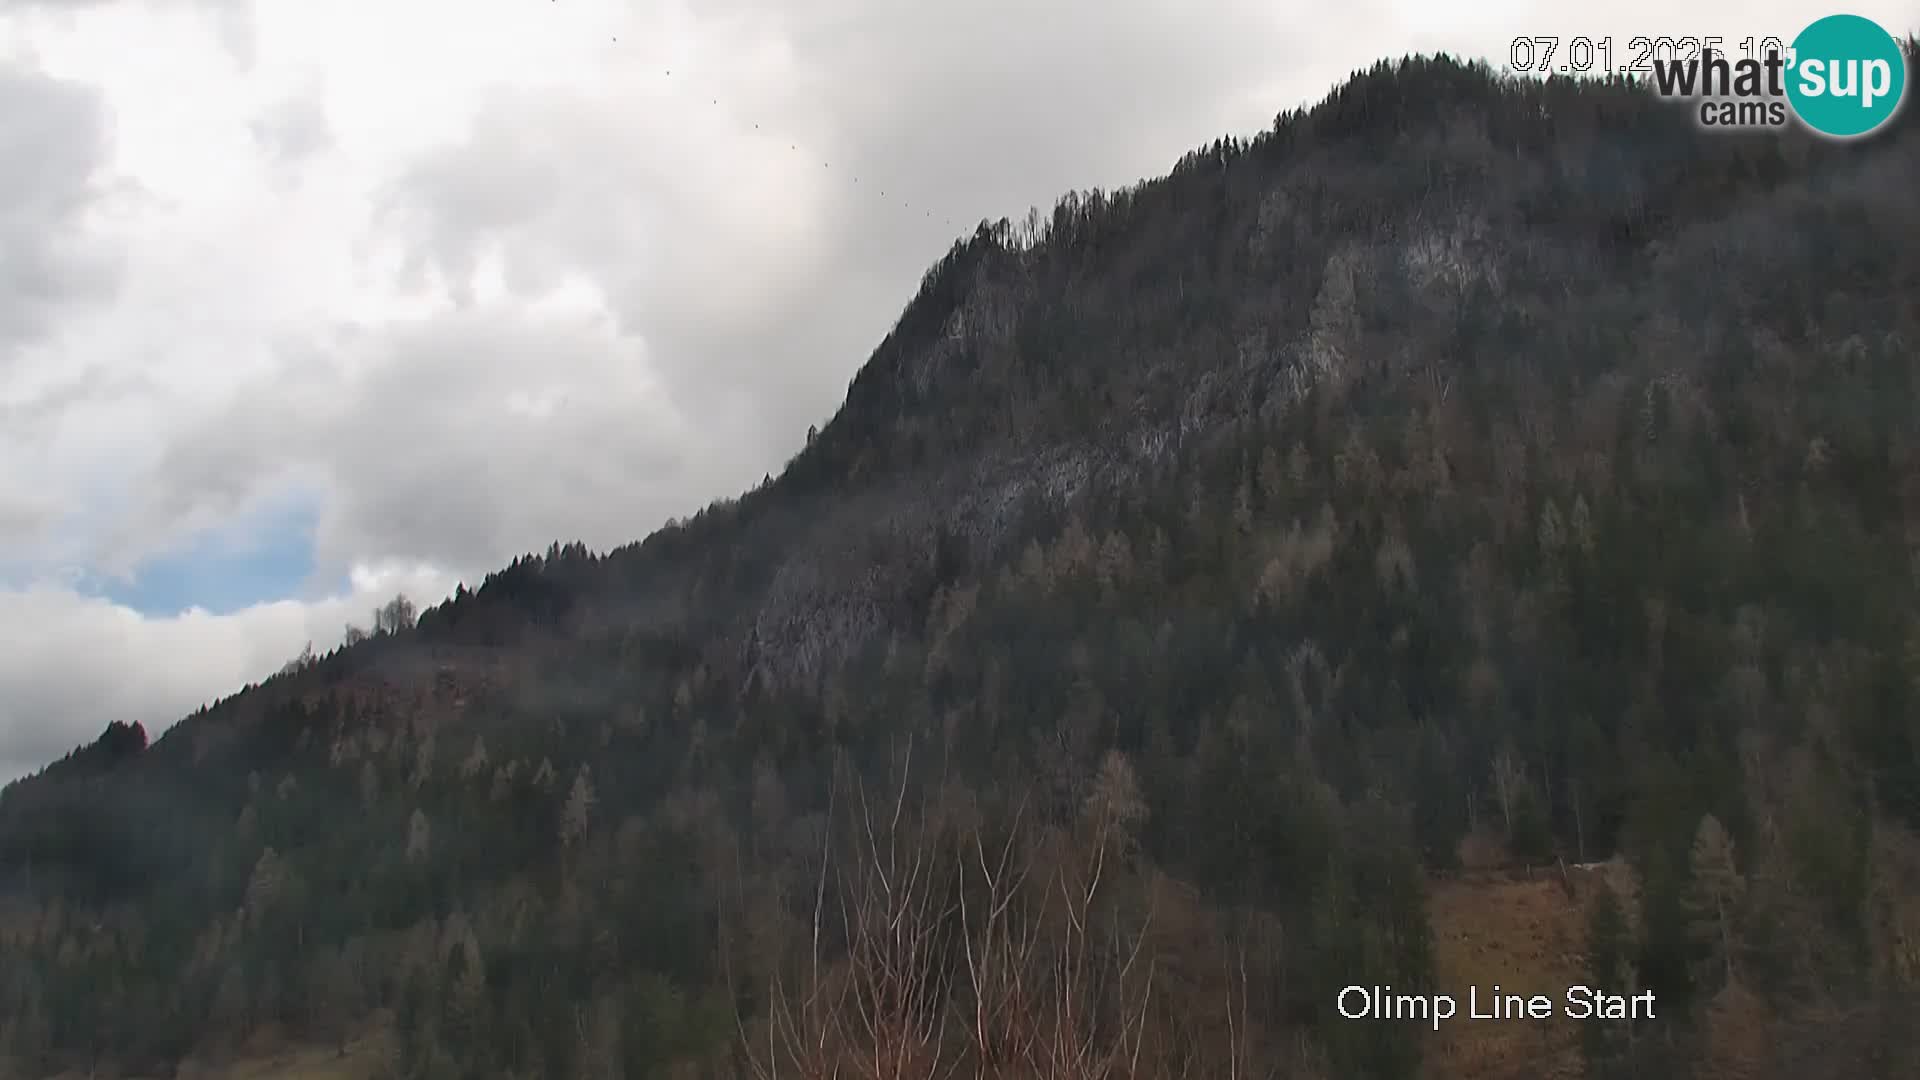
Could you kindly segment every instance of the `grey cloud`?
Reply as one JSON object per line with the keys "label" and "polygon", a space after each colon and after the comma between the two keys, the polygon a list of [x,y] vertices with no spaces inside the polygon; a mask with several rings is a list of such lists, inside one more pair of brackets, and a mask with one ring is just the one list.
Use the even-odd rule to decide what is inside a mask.
{"label": "grey cloud", "polygon": [[[1072,188],[1113,186],[1164,171],[1182,152],[1233,126],[1262,126],[1291,99],[1246,108],[1249,90],[1310,59],[1319,39],[1290,39],[1297,56],[1285,55],[1272,6],[1247,0],[1206,5],[1072,1],[1036,10],[1015,0],[993,0],[986,7],[887,9],[857,17],[813,6],[732,3],[698,9],[745,45],[729,54],[785,56],[795,70],[759,82],[745,59],[733,73],[689,71],[629,73],[617,97],[594,99],[533,89],[501,90],[466,142],[424,160],[390,194],[389,209],[413,243],[418,265],[462,282],[488,251],[500,250],[523,284],[550,282],[570,268],[593,275],[612,296],[625,325],[648,340],[665,389],[678,409],[701,418],[704,451],[771,466],[836,405],[840,389],[884,333],[926,267],[982,217],[1015,216]],[[795,186],[790,210],[808,225],[790,229],[754,204]],[[1302,77],[1300,97],[1326,84],[1317,72]],[[739,187],[733,203],[715,192]]]}
{"label": "grey cloud", "polygon": [[[683,88],[663,87],[659,71],[615,73],[602,90],[497,87],[465,142],[426,155],[386,193],[382,233],[411,245],[416,272],[467,285],[482,262],[498,256],[511,291],[533,295],[583,275],[600,288],[619,320],[617,331],[474,310],[368,340],[328,342],[172,445],[146,488],[150,514],[127,517],[127,527],[149,538],[216,519],[293,474],[328,487],[322,558],[406,557],[474,570],[558,536],[615,544],[772,471],[835,406],[845,382],[884,333],[928,265],[977,218],[1014,215],[1071,187],[1113,185],[1162,171],[1179,153],[1226,128],[1262,125],[1273,111],[1327,85],[1323,74],[1303,74],[1297,96],[1246,107],[1249,90],[1306,61],[1324,38],[1287,39],[1268,6],[1235,0],[1212,5],[1064,3],[1035,14],[1007,0],[980,11],[861,15],[735,3],[712,10],[732,72],[688,70]],[[320,131],[310,94],[261,119],[255,133],[293,148]],[[510,388],[534,393],[549,370],[576,387],[555,418],[539,421],[505,407]],[[727,96],[705,126],[688,91]],[[370,375],[345,376],[338,357],[379,357]],[[609,377],[621,363],[643,370],[645,381]]]}
{"label": "grey cloud", "polygon": [[[772,446],[791,446],[824,408],[820,374],[823,364],[850,370],[858,347],[878,326],[855,324],[860,333],[832,335],[834,319],[858,304],[858,268],[834,264],[817,249],[819,204],[782,188],[761,150],[703,145],[701,138],[641,116],[619,125],[585,102],[514,98],[498,101],[472,141],[422,164],[394,194],[394,209],[416,240],[418,265],[462,283],[491,252],[504,257],[510,286],[529,293],[552,288],[569,273],[589,274],[609,294],[628,331],[645,337],[662,394],[701,424],[690,452],[764,463]],[[766,233],[796,227],[807,239],[796,246],[788,236]],[[820,355],[822,329],[832,352]]]}
{"label": "grey cloud", "polygon": [[296,168],[332,145],[333,136],[320,91],[316,89],[291,96],[264,111],[249,125],[253,138],[283,166]]}
{"label": "grey cloud", "polygon": [[98,364],[12,401],[0,401],[0,476],[0,579],[9,572],[44,565],[61,550],[53,529],[62,518],[73,511],[70,492],[46,483],[40,457],[59,428],[94,409],[140,400],[153,392],[154,385],[146,375],[118,373]]}
{"label": "grey cloud", "polygon": [[118,262],[89,242],[81,232],[86,209],[106,192],[98,177],[111,149],[104,105],[92,89],[33,71],[0,66],[0,372],[15,350],[45,333],[65,304],[110,293],[117,280]]}
{"label": "grey cloud", "polygon": [[0,430],[15,436],[41,437],[48,427],[77,410],[96,404],[137,399],[154,394],[158,389],[156,382],[146,374],[118,372],[103,365],[95,365],[56,382],[37,393],[13,402],[0,402]]}
{"label": "grey cloud", "polygon": [[153,502],[132,519],[150,521],[218,513],[287,478],[323,486],[327,495],[316,545],[321,565],[341,569],[354,560],[385,559],[427,562],[469,574],[495,569],[507,558],[564,536],[605,548],[641,535],[668,517],[695,509],[687,493],[715,491],[717,462],[688,455],[689,426],[650,388],[645,346],[585,317],[536,315],[484,307],[446,314],[373,342],[351,339],[321,344],[238,397],[231,408],[168,449],[149,487]]}
{"label": "grey cloud", "polygon": [[[18,9],[60,11],[81,11],[125,4],[128,0],[11,0],[10,6]],[[148,0],[149,6],[162,10],[223,11],[240,9],[251,10],[254,0]]]}
{"label": "grey cloud", "polygon": [[0,553],[24,549],[43,537],[57,517],[56,509],[43,499],[0,491]]}
{"label": "grey cloud", "polygon": [[[215,30],[223,46],[242,70],[251,69],[257,54],[257,30],[254,13],[255,0],[148,0],[148,6],[161,11],[178,11],[208,15],[215,20]],[[9,5],[19,10],[75,13],[121,5],[127,0],[8,0]]]}
{"label": "grey cloud", "polygon": [[1020,0],[989,0],[967,5],[842,4],[842,8],[721,0],[701,13],[767,28],[788,42],[812,108],[828,118],[836,166],[855,168],[923,205],[963,208],[984,203],[1010,215],[1071,188],[1113,186],[1163,172],[1187,149],[1249,122],[1261,127],[1293,100],[1274,100],[1245,112],[1245,94],[1289,75],[1299,97],[1325,92],[1328,80],[1312,69],[1324,58],[1354,51],[1354,8],[1289,19],[1265,0],[1118,0],[1062,0],[1039,7]]}

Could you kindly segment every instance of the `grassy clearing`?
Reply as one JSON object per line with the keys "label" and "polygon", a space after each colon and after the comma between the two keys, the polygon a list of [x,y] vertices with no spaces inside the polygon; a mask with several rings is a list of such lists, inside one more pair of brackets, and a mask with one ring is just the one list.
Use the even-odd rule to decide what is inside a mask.
{"label": "grassy clearing", "polygon": [[[1432,1075],[1493,1080],[1567,1080],[1584,1075],[1578,1022],[1559,1015],[1567,986],[1587,982],[1584,957],[1586,920],[1583,904],[1566,892],[1557,873],[1536,878],[1435,881],[1430,898],[1438,990],[1460,1000],[1460,1015],[1430,1036],[1426,1051]],[[1497,983],[1505,993],[1545,995],[1555,1003],[1556,1015],[1549,1020],[1466,1020],[1467,988],[1480,987],[1483,1002]]]}

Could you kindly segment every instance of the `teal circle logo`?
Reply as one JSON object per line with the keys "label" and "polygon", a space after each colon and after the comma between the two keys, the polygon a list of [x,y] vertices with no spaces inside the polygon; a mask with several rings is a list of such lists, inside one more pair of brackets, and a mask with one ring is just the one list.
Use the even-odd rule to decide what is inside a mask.
{"label": "teal circle logo", "polygon": [[1899,42],[1881,26],[1859,15],[1840,14],[1816,20],[1792,41],[1792,65],[1787,77],[1787,97],[1801,121],[1818,133],[1839,139],[1862,136],[1882,126],[1893,116],[1903,98],[1907,80],[1907,60]]}

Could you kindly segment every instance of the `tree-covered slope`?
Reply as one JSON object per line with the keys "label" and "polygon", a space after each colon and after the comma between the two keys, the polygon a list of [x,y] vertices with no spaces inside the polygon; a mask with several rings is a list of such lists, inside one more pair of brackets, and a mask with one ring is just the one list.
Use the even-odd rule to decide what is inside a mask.
{"label": "tree-covered slope", "polygon": [[82,1062],[150,1067],[274,1024],[316,1039],[374,1023],[395,1076],[739,1074],[776,1060],[905,1074],[1416,1076],[1420,1026],[1343,1022],[1333,1004],[1346,984],[1431,985],[1426,880],[1476,851],[1535,866],[1625,859],[1636,886],[1595,902],[1593,983],[1656,990],[1661,1019],[1589,1034],[1589,1075],[1701,1076],[1763,1030],[1775,1075],[1902,1075],[1920,952],[1920,137],[1912,110],[1866,142],[1696,132],[1687,116],[1622,83],[1513,81],[1442,58],[1379,65],[1252,141],[1218,141],[1135,189],[1074,196],[1023,226],[986,224],[940,263],[824,425],[777,479],[610,554],[556,545],[438,606],[188,717],[152,743],[125,729],[0,795],[0,1044],[25,1070]]}

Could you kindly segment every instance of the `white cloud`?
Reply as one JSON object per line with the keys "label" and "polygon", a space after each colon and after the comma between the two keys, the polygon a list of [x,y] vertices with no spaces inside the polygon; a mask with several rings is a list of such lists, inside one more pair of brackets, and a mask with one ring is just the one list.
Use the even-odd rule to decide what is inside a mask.
{"label": "white cloud", "polygon": [[138,520],[169,520],[230,512],[263,487],[300,477],[327,492],[317,545],[321,565],[341,565],[365,556],[427,560],[473,572],[559,536],[584,538],[597,547],[613,546],[680,510],[688,497],[727,478],[688,451],[703,438],[652,376],[645,343],[620,334],[586,285],[570,303],[562,291],[546,305],[483,303],[369,334],[345,331],[313,353],[292,354],[284,365],[236,388],[226,405],[171,443],[155,470]]}
{"label": "white cloud", "polygon": [[198,610],[164,618],[150,618],[102,600],[82,598],[54,584],[0,592],[0,688],[0,783],[36,769],[100,733],[110,721],[142,722],[154,736],[171,721],[246,684],[269,676],[310,642],[322,650],[337,642],[347,622],[369,627],[373,608],[398,591],[438,597],[452,590],[449,576],[426,568],[404,569],[356,567],[350,594],[316,602],[278,601],[218,617]]}
{"label": "white cloud", "polygon": [[[304,588],[374,566],[415,566],[423,602],[556,538],[616,545],[774,470],[829,411],[935,258],[982,217],[1016,216],[1070,188],[1111,187],[1164,171],[1182,152],[1224,132],[1250,133],[1377,57],[1442,47],[1503,61],[1514,35],[1789,34],[1825,9],[1719,0],[1680,15],[1644,0],[1607,7],[1507,3],[1444,16],[1404,0],[1286,9],[1261,0],[987,0],[970,6],[752,0],[316,3],[309,0],[12,0],[0,21],[0,345],[0,626],[24,635],[0,656],[0,760],[36,761],[125,718],[160,728],[184,710],[273,669],[311,636],[323,648],[389,584],[356,577],[351,597],[313,600]],[[288,600],[225,615],[143,615],[81,595],[74,582],[125,573],[296,489],[319,499],[313,579],[288,586]],[[1897,25],[1891,3],[1860,10]]]}

